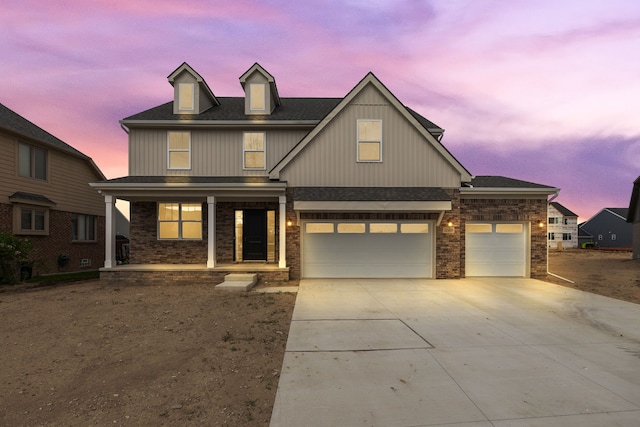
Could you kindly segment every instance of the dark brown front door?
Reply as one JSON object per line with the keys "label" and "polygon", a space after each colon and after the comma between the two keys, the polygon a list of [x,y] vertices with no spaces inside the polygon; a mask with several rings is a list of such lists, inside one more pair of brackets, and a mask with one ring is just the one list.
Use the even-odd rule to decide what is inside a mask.
{"label": "dark brown front door", "polygon": [[266,210],[245,210],[243,213],[243,260],[262,260],[266,261],[267,257],[267,215]]}

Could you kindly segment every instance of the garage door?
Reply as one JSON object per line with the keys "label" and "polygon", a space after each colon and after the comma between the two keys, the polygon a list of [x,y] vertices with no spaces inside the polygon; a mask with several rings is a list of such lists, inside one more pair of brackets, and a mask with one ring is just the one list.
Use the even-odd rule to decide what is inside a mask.
{"label": "garage door", "polygon": [[466,277],[479,276],[501,276],[522,277],[526,276],[527,258],[527,235],[528,225],[523,223],[467,223],[465,230],[465,273]]}
{"label": "garage door", "polygon": [[307,222],[303,223],[302,248],[302,275],[306,278],[432,278],[432,228],[429,222],[326,222]]}

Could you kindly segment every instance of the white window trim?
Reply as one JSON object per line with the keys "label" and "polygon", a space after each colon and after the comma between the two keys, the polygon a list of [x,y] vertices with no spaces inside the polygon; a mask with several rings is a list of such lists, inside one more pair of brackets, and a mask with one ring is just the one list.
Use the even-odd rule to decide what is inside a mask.
{"label": "white window trim", "polygon": [[[198,203],[182,202],[172,202],[162,201],[156,203],[156,216],[157,230],[156,232],[157,240],[162,241],[203,241],[203,232],[201,231],[201,238],[186,238],[182,236],[182,223],[199,223],[202,229],[203,219],[202,215],[204,213],[201,209],[201,216],[199,221],[191,220],[183,220],[182,215],[182,206],[186,204],[196,204]],[[170,221],[168,220],[161,221],[159,216],[160,204],[164,203],[173,204],[178,204],[178,219]],[[160,238],[160,222],[173,223],[177,223],[178,227],[178,238]]]}
{"label": "white window trim", "polygon": [[[243,170],[266,170],[267,156],[266,157],[267,139],[266,132],[260,131],[249,131],[243,132],[242,141],[242,147],[243,149],[242,154]],[[263,135],[263,150],[247,150],[245,146],[245,134],[253,134],[255,133],[259,133]],[[263,167],[253,168],[255,167],[246,167],[246,152],[262,152],[264,159],[264,163]]]}
{"label": "white window trim", "polygon": [[[191,170],[192,161],[191,160],[192,156],[191,149],[191,132],[187,131],[167,131],[167,170]],[[188,133],[188,149],[170,149],[170,133]],[[170,160],[170,156],[172,152],[189,152],[188,161],[188,166],[183,168],[175,167],[171,167]]]}
{"label": "white window trim", "polygon": [[[356,148],[357,146],[356,159],[357,163],[382,163],[383,159],[383,143],[382,139],[383,131],[383,127],[382,120],[378,119],[358,119],[356,125],[357,141]],[[359,122],[380,122],[380,140],[361,140],[359,134]],[[379,142],[379,160],[360,160],[360,142]]]}
{"label": "white window trim", "polygon": [[[267,109],[267,102],[266,87],[267,85],[263,83],[251,83],[249,89],[249,93],[250,97],[249,104],[250,111],[254,111],[259,112],[268,110]],[[263,104],[262,108],[254,108],[253,105],[253,88],[258,86],[262,87],[263,93]]]}
{"label": "white window trim", "polygon": [[[181,111],[194,111],[195,109],[195,100],[196,94],[195,89],[195,84],[193,83],[179,83],[178,86],[178,110]],[[184,87],[189,86],[192,88],[191,106],[188,108],[183,108],[182,105],[182,93],[181,89],[184,85]]]}

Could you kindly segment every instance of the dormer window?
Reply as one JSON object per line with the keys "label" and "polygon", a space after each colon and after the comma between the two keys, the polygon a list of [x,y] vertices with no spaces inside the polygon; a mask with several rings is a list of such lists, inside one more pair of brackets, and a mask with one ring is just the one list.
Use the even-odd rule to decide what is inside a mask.
{"label": "dormer window", "polygon": [[251,111],[264,111],[266,107],[266,84],[250,84],[250,107]]}
{"label": "dormer window", "polygon": [[193,111],[195,107],[195,84],[191,83],[181,83],[178,85],[179,109],[181,111]]}

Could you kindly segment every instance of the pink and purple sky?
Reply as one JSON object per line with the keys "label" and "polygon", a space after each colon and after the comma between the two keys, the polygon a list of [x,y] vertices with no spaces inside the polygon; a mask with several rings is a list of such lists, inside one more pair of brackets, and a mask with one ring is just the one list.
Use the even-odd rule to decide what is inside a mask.
{"label": "pink and purple sky", "polygon": [[640,3],[636,0],[473,0],[305,0],[238,0],[232,1],[176,0],[0,0],[0,76],[0,102],[94,159],[108,179],[127,175],[127,138],[118,120],[170,100],[174,92],[165,78],[185,60],[202,75],[217,96],[242,96],[238,77],[257,61],[275,77],[281,96],[342,97],[370,70],[404,103],[445,129],[443,143],[473,175],[501,175],[562,188],[557,200],[585,220],[605,207],[628,207],[633,182],[640,174]]}

